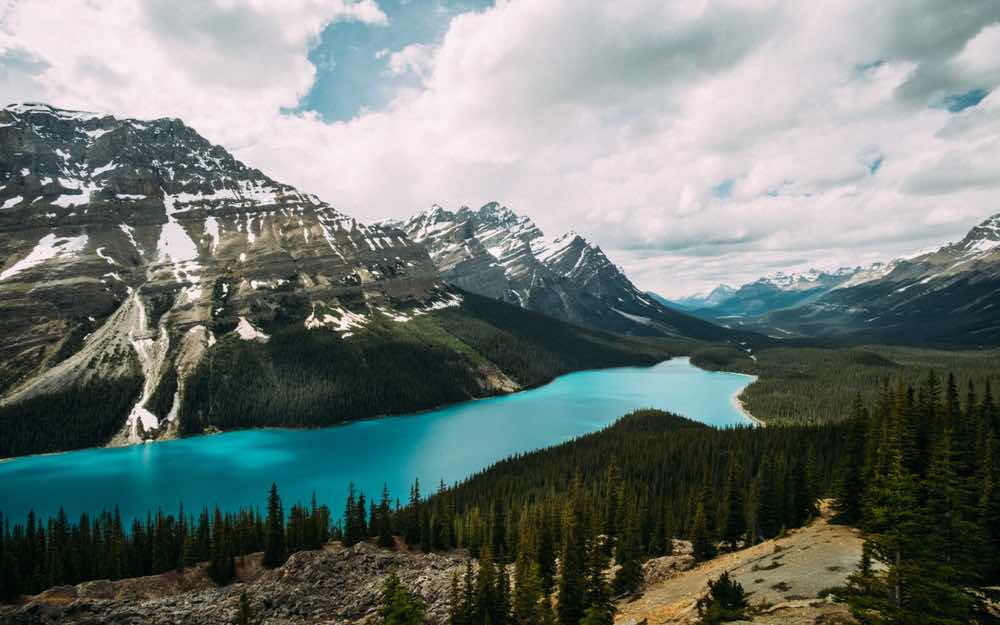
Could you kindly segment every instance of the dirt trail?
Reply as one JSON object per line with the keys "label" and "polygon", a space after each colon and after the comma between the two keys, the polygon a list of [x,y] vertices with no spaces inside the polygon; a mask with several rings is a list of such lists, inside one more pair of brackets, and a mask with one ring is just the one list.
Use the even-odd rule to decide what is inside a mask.
{"label": "dirt trail", "polygon": [[686,623],[696,618],[695,603],[707,589],[707,582],[727,571],[749,593],[752,605],[764,601],[774,606],[767,612],[754,618],[754,623],[802,623],[833,622],[846,617],[846,610],[840,605],[834,605],[816,598],[821,590],[843,584],[860,559],[862,541],[856,530],[843,526],[829,524],[830,511],[823,505],[822,515],[808,526],[791,532],[784,538],[768,541],[744,550],[723,555],[702,565],[650,586],[638,600],[619,605],[618,624],[639,623],[646,619],[649,625],[668,623]]}

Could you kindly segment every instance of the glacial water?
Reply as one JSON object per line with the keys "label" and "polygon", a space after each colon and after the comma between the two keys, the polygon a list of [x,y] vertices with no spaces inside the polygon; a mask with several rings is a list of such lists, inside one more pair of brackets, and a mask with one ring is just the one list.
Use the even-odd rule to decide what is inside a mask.
{"label": "glacial water", "polygon": [[731,400],[752,380],[749,376],[700,370],[681,357],[652,367],[585,371],[562,376],[546,386],[506,396],[472,401],[422,413],[356,422],[347,425],[311,430],[250,430],[114,449],[94,449],[0,461],[0,513],[21,522],[30,508],[44,516],[54,514],[61,505],[71,517],[118,505],[123,517],[144,516],[149,509],[176,512],[182,501],[187,514],[217,504],[226,511],[249,505],[263,506],[269,485],[276,481],[287,510],[293,502],[307,502],[313,493],[339,517],[350,481],[370,496],[379,496],[385,481],[392,495],[405,502],[411,483],[418,477],[426,494],[441,481],[456,482],[510,455],[553,445],[602,428],[633,409],[654,407],[718,426],[749,423]]}

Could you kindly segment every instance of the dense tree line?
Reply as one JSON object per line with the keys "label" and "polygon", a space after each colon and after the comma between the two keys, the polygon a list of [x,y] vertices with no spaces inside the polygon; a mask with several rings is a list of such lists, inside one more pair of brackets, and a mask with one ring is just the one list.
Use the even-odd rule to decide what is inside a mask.
{"label": "dense tree line", "polygon": [[199,433],[212,426],[225,429],[271,426],[321,426],[362,418],[413,411],[478,397],[494,392],[484,387],[483,372],[498,369],[523,387],[538,385],[569,371],[600,367],[654,364],[673,353],[669,344],[642,342],[579,328],[535,313],[466,293],[463,305],[416,318],[404,324],[377,319],[346,340],[330,330],[304,328],[301,319],[277,321],[266,327],[271,339],[265,343],[225,339],[211,350],[188,382],[181,412],[181,429],[186,434]]}
{"label": "dense tree line", "polygon": [[932,373],[917,385],[885,385],[876,401],[867,403],[857,397],[851,412],[837,505],[841,520],[862,526],[868,533],[859,570],[852,576],[846,595],[855,616],[863,623],[934,623],[938,624],[997,623],[1000,619],[987,609],[987,600],[1000,598],[995,586],[1000,582],[1000,459],[997,448],[1000,431],[1000,413],[988,383],[980,395],[971,384],[961,389],[952,375],[945,382]]}
{"label": "dense tree line", "polygon": [[140,395],[142,382],[137,376],[117,380],[95,381],[83,386],[34,397],[12,405],[0,406],[0,458],[14,456],[83,448],[103,445],[123,427],[127,416]]}
{"label": "dense tree line", "polygon": [[691,355],[692,363],[708,369],[734,371],[756,375],[760,378],[743,393],[744,405],[752,414],[771,425],[795,423],[821,423],[844,420],[849,416],[847,408],[858,394],[866,405],[878,400],[885,380],[900,380],[906,385],[916,385],[933,369],[940,378],[953,374],[960,389],[972,382],[981,394],[987,379],[1000,386],[1000,350],[964,351],[946,351],[888,346],[870,346],[850,348],[825,348],[787,347],[762,349],[753,353],[755,361],[743,350],[719,345],[697,348]]}
{"label": "dense tree line", "polygon": [[9,519],[0,518],[0,600],[10,600],[23,593],[36,593],[53,586],[98,579],[117,579],[163,573],[207,561],[207,575],[220,584],[228,583],[235,577],[237,558],[264,550],[264,565],[271,568],[282,565],[290,553],[306,549],[317,549],[331,538],[331,517],[329,509],[312,501],[311,505],[294,505],[286,518],[276,487],[272,486],[265,515],[257,509],[247,508],[232,512],[202,510],[197,516],[188,516],[182,507],[177,514],[149,513],[144,520],[123,521],[118,511],[105,511],[93,516],[82,514],[78,521],[72,521],[62,512],[44,521],[29,513],[26,522],[12,524]]}

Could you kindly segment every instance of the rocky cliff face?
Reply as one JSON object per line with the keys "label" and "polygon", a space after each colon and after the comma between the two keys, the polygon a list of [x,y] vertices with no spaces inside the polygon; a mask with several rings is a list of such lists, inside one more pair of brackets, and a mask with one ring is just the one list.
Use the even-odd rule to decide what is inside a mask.
{"label": "rocky cliff face", "polygon": [[[267,341],[263,324],[288,312],[285,299],[292,293],[308,302],[307,328],[325,327],[345,337],[377,314],[402,319],[420,311],[457,304],[459,297],[445,292],[427,252],[396,228],[361,224],[315,197],[273,180],[240,162],[177,119],[138,120],[62,110],[39,104],[20,104],[0,109],[0,363],[0,389],[5,405],[100,378],[141,375],[145,382],[141,397],[118,437],[133,442],[170,426],[184,390],[183,381],[208,347],[230,332],[247,341]],[[145,407],[157,381],[172,368],[180,381],[168,419],[160,419]]]}
{"label": "rocky cliff face", "polygon": [[677,336],[719,340],[730,338],[725,330],[665,307],[635,287],[620,268],[610,261],[601,249],[572,231],[550,239],[527,217],[493,202],[478,209],[463,208],[452,212],[436,206],[407,220],[384,222],[403,231],[414,241],[424,244],[445,280],[464,289],[584,326],[642,336]]}

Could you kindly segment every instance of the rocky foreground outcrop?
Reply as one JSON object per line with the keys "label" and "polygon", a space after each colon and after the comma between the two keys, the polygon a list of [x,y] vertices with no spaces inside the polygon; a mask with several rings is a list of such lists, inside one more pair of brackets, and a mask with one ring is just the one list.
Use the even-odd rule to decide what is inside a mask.
{"label": "rocky foreground outcrop", "polygon": [[464,569],[464,559],[434,554],[408,554],[381,550],[369,544],[362,543],[346,549],[336,545],[320,551],[294,553],[283,566],[267,572],[259,567],[260,554],[249,556],[239,569],[243,581],[221,588],[215,587],[201,569],[113,582],[99,581],[52,589],[41,594],[25,605],[0,607],[0,625],[58,624],[196,625],[234,622],[241,593],[247,592],[257,615],[267,623],[276,625],[313,624],[331,625],[377,623],[383,580],[391,570],[396,570],[403,584],[426,601],[428,623],[446,623],[449,589],[453,573]]}

